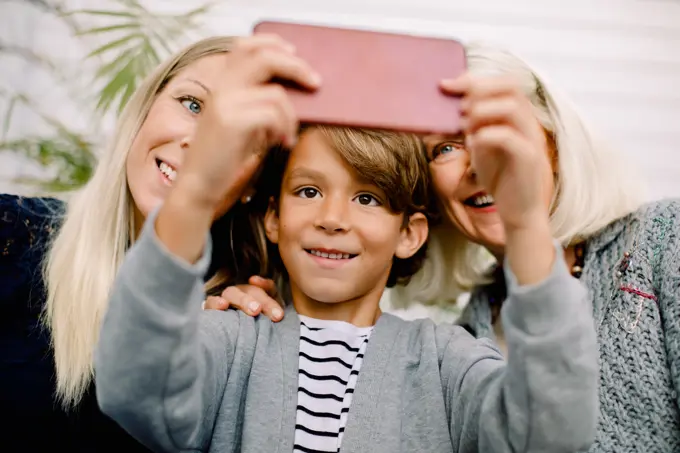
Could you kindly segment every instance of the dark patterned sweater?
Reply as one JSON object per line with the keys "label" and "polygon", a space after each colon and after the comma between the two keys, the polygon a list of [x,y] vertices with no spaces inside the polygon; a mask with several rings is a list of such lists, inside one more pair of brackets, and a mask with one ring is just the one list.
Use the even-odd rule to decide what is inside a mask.
{"label": "dark patterned sweater", "polygon": [[41,325],[40,318],[45,301],[45,287],[42,277],[41,268],[48,242],[52,233],[58,226],[64,206],[59,200],[48,198],[34,198],[0,195],[0,406],[4,415],[0,430],[0,452],[66,451],[71,452],[102,452],[106,451],[139,452],[148,451],[99,410],[93,386],[76,409],[66,412],[55,401],[54,363],[49,334]]}

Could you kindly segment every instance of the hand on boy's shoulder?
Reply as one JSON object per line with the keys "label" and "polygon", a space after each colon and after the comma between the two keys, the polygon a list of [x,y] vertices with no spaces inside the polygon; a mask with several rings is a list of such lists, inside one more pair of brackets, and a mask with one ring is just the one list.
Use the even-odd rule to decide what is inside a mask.
{"label": "hand on boy's shoulder", "polygon": [[206,299],[202,308],[212,310],[226,310],[230,308],[242,311],[250,316],[264,315],[274,322],[278,322],[283,319],[284,313],[280,303],[277,299],[278,295],[276,286],[273,280],[257,276],[252,276],[249,280],[249,284],[245,285],[236,285],[227,287],[219,296],[211,296]]}

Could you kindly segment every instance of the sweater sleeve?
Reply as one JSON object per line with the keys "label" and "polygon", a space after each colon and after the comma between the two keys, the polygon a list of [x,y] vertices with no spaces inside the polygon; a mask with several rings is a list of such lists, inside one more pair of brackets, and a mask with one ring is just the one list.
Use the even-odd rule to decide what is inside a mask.
{"label": "sweater sleeve", "polygon": [[205,451],[209,444],[215,419],[233,360],[239,322],[236,312],[201,311],[201,303],[204,298],[202,278],[209,265],[210,241],[200,261],[192,265],[171,255],[155,235],[154,215],[149,218],[139,239],[126,255],[112,289],[109,308],[104,320],[95,356],[97,398],[101,409],[141,442],[156,451]]}
{"label": "sweater sleeve", "polygon": [[507,364],[489,340],[474,340],[470,335],[458,333],[449,340],[442,357],[441,370],[453,444],[462,452],[490,451],[507,452],[571,452],[587,450],[594,439],[598,414],[598,378],[596,334],[585,288],[570,275],[564,262],[561,248],[556,244],[557,255],[551,274],[541,283],[529,286],[518,286],[515,277],[506,269],[508,296],[501,313],[508,349]]}
{"label": "sweater sleeve", "polygon": [[680,404],[680,200],[663,202],[662,215],[653,219],[664,232],[663,237],[659,237],[661,253],[655,271],[655,285],[658,289],[658,302],[664,330],[666,350],[671,377],[676,390],[678,404]]}

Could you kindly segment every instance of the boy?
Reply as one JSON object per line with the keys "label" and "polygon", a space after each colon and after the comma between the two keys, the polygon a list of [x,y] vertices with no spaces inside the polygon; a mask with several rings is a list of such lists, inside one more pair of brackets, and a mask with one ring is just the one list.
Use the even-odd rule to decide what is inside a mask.
{"label": "boy", "polygon": [[509,364],[488,342],[475,340],[459,326],[436,326],[429,320],[407,322],[379,312],[379,299],[386,286],[407,280],[420,267],[428,230],[426,215],[428,170],[418,139],[402,134],[324,127],[308,127],[288,156],[280,182],[266,174],[262,179],[276,187],[263,221],[267,237],[276,247],[273,261],[289,285],[291,295],[284,320],[276,325],[263,317],[253,319],[239,312],[200,311],[202,279],[208,265],[209,249],[194,266],[173,257],[156,238],[151,219],[120,270],[102,332],[96,360],[98,398],[103,410],[144,443],[159,451],[294,451],[415,452],[574,451],[587,448],[593,435],[597,410],[596,343],[583,288],[569,275],[562,259],[556,258],[551,275],[543,283],[529,287],[510,286],[504,314],[509,348]]}

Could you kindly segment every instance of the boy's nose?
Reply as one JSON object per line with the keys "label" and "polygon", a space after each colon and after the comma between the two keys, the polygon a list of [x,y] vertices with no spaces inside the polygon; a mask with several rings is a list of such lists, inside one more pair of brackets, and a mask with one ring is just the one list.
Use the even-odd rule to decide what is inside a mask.
{"label": "boy's nose", "polygon": [[323,229],[329,232],[339,232],[348,230],[349,228],[347,220],[346,203],[341,200],[335,200],[328,196],[323,202],[315,223],[316,227]]}

